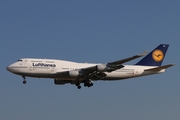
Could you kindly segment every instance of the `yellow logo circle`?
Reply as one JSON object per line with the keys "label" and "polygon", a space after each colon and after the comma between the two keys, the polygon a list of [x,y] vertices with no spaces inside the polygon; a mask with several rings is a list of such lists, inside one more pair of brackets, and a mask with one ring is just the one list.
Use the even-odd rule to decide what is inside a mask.
{"label": "yellow logo circle", "polygon": [[152,54],[153,59],[157,62],[161,62],[163,60],[164,56],[163,52],[160,50],[155,50]]}

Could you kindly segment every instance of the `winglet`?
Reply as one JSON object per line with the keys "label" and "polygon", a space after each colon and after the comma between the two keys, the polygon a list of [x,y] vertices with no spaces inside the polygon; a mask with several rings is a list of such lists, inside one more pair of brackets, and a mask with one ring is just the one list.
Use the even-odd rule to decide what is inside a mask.
{"label": "winglet", "polygon": [[148,51],[146,51],[138,55],[139,56],[141,57],[147,55],[148,53]]}

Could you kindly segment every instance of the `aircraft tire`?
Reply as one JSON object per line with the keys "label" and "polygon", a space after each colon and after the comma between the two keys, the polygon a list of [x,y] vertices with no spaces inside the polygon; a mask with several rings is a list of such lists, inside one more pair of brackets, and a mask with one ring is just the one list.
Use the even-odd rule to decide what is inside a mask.
{"label": "aircraft tire", "polygon": [[79,89],[81,89],[81,86],[76,87]]}
{"label": "aircraft tire", "polygon": [[28,82],[24,80],[23,83],[24,84],[26,84]]}

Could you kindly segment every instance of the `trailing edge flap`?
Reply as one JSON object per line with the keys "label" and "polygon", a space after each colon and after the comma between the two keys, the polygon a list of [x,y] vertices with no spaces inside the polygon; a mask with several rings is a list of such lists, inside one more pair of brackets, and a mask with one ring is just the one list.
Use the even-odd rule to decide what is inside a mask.
{"label": "trailing edge flap", "polygon": [[144,71],[160,71],[164,69],[166,69],[175,65],[176,64],[170,64],[166,65],[158,67],[147,69]]}

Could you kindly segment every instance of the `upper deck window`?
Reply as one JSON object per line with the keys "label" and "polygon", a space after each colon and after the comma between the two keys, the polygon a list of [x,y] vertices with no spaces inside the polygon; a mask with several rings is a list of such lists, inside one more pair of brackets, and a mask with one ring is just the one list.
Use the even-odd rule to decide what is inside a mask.
{"label": "upper deck window", "polygon": [[41,61],[30,61],[33,62],[43,62]]}
{"label": "upper deck window", "polygon": [[46,61],[46,63],[54,63],[54,61]]}

